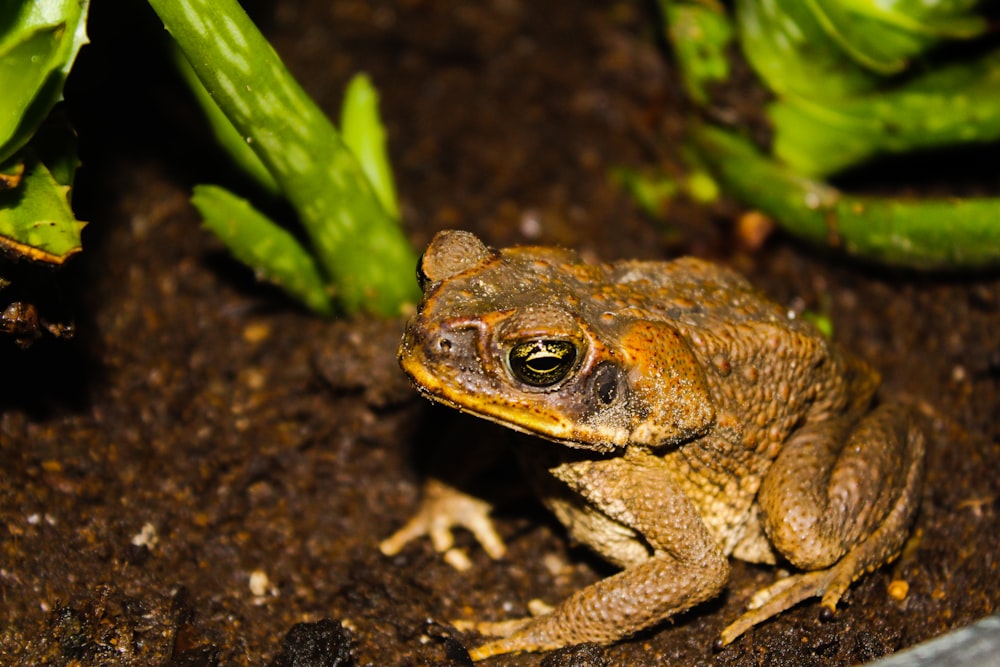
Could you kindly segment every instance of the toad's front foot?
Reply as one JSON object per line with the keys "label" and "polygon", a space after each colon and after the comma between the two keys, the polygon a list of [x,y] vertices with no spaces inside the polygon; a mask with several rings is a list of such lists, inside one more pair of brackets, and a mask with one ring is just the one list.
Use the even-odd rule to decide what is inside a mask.
{"label": "toad's front foot", "polygon": [[468,561],[465,557],[454,553],[452,528],[461,527],[470,531],[490,557],[497,560],[505,554],[505,545],[495,529],[489,515],[492,508],[487,502],[464,493],[436,479],[431,479],[425,484],[422,501],[416,513],[402,528],[380,543],[381,552],[389,557],[398,553],[410,542],[424,536],[428,536],[437,552],[446,554],[444,559],[459,569],[466,569]]}

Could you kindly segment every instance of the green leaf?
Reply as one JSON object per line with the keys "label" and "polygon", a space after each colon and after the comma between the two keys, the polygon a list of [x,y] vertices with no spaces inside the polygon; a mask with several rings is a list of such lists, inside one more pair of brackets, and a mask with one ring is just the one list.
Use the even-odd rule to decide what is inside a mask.
{"label": "green leaf", "polygon": [[661,219],[665,217],[670,203],[681,190],[681,186],[676,180],[665,173],[651,173],[629,167],[621,166],[612,169],[609,174],[611,181],[626,192],[645,214],[655,219]]}
{"label": "green leaf", "polygon": [[51,70],[51,63],[58,50],[60,34],[64,31],[65,27],[61,25],[49,26],[23,33],[21,41],[10,44],[8,49],[0,53],[0,88],[4,93],[1,102],[3,108],[0,117],[0,147],[9,144],[24,121],[24,116]]}
{"label": "green leaf", "polygon": [[345,144],[353,152],[379,200],[386,211],[393,219],[399,219],[399,211],[392,172],[386,145],[386,134],[378,112],[378,94],[368,77],[363,74],[356,74],[349,82],[341,109],[341,132]]}
{"label": "green leaf", "polygon": [[883,24],[899,30],[938,38],[967,39],[981,35],[988,27],[986,20],[975,13],[976,7],[980,4],[980,0],[842,0],[838,2],[809,0],[827,6],[838,3],[844,12],[877,20]]}
{"label": "green leaf", "polygon": [[0,162],[4,162],[27,142],[56,102],[61,99],[64,81],[79,50],[87,41],[85,29],[88,0],[27,0],[14,6],[8,0],[5,12],[0,19],[0,96]]}
{"label": "green leaf", "polygon": [[702,105],[709,103],[708,85],[729,80],[730,68],[727,51],[734,36],[733,27],[723,7],[713,2],[701,2],[686,0],[659,0],[660,10],[666,22],[666,28],[682,72],[684,84],[693,100]]}
{"label": "green leaf", "polygon": [[969,10],[975,3],[914,0],[737,0],[737,15],[741,43],[745,56],[769,88],[780,95],[800,96],[812,100],[835,100],[872,90],[883,84],[882,76],[901,73],[914,58],[945,39],[968,39],[982,34],[987,26],[986,21]]}
{"label": "green leaf", "polygon": [[363,310],[393,317],[413,306],[420,293],[408,267],[415,266],[416,255],[398,225],[381,204],[359,163],[327,118],[295,81],[277,55],[234,0],[149,0],[211,96],[239,133],[244,137],[296,209],[324,271],[336,290],[336,298],[347,313]]}
{"label": "green leaf", "polygon": [[787,97],[772,104],[768,111],[774,127],[773,154],[790,166],[808,175],[819,176],[834,173],[881,153],[899,153],[913,150],[997,140],[1000,136],[1000,50],[973,61],[938,67],[888,90],[819,103],[799,97]]}
{"label": "green leaf", "polygon": [[312,257],[294,236],[252,207],[249,202],[218,186],[200,185],[195,187],[191,201],[203,218],[205,226],[221,239],[238,259],[254,269],[259,279],[268,281],[280,287],[313,311],[328,315],[333,311],[323,280]]}
{"label": "green leaf", "polygon": [[245,139],[236,129],[205,88],[186,59],[175,49],[175,62],[180,72],[202,109],[217,141],[241,169],[260,186],[272,194],[280,194],[280,187]]}
{"label": "green leaf", "polygon": [[81,250],[80,233],[85,224],[75,219],[67,198],[69,187],[58,183],[44,165],[33,155],[29,155],[25,167],[24,174],[18,187],[11,190],[0,191],[0,245],[20,255],[36,261],[60,265],[70,256]]}
{"label": "green leaf", "polygon": [[805,3],[798,0],[736,0],[736,14],[741,48],[747,60],[767,87],[779,96],[791,95],[820,100],[833,99],[873,89],[879,83],[878,78],[855,63],[834,43]]}
{"label": "green leaf", "polygon": [[824,30],[839,47],[853,60],[867,69],[886,75],[902,71],[913,57],[921,52],[935,40],[925,33],[914,33],[901,28],[897,25],[884,23],[876,16],[864,13],[852,13],[842,0],[804,0]]}

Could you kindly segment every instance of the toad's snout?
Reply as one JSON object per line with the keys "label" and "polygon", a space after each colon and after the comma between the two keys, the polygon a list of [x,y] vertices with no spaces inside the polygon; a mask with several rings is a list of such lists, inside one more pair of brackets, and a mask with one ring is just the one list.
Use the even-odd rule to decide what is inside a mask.
{"label": "toad's snout", "polygon": [[482,369],[481,331],[479,326],[466,320],[448,321],[432,327],[418,317],[411,321],[406,327],[399,351],[400,364],[405,372],[420,383],[421,376],[430,373],[439,376],[463,376],[469,373],[474,373]]}

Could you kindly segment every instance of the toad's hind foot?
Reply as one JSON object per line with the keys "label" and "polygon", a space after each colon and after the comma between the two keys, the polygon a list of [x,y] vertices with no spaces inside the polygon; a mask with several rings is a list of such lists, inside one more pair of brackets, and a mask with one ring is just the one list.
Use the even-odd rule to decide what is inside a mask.
{"label": "toad's hind foot", "polygon": [[[785,445],[761,487],[759,498],[772,544],[793,564],[807,571],[778,581],[754,595],[747,612],[724,630],[719,639],[724,646],[754,626],[808,598],[822,597],[822,605],[832,612],[851,582],[889,562],[899,554],[918,506],[925,446],[921,430],[905,409],[891,404],[883,405],[861,419],[857,425],[820,422],[801,429]],[[826,489],[812,488],[799,480],[817,478],[830,480]],[[848,428],[853,428],[843,446],[839,436]]]}
{"label": "toad's hind foot", "polygon": [[724,646],[729,644],[753,627],[805,600],[815,597],[823,596],[825,605],[833,611],[839,598],[850,583],[850,580],[840,589],[831,605],[827,605],[828,594],[833,593],[835,586],[830,586],[836,581],[837,575],[835,569],[810,572],[790,576],[779,580],[770,586],[759,591],[754,595],[747,611],[723,630],[720,636],[720,644]]}
{"label": "toad's hind foot", "polygon": [[499,621],[456,621],[452,624],[460,631],[474,631],[480,635],[496,638],[468,651],[471,659],[475,661],[502,654],[553,649],[566,644],[551,635],[551,619],[546,616],[533,616]]}
{"label": "toad's hind foot", "polygon": [[542,636],[532,632],[529,627],[534,623],[544,626],[548,621],[543,619],[556,609],[537,598],[527,603],[532,616],[498,621],[481,621],[457,620],[452,622],[453,626],[460,631],[474,631],[483,636],[499,638],[482,645],[469,652],[473,660],[479,660],[495,655],[517,651],[530,651],[544,648]]}
{"label": "toad's hind foot", "polygon": [[845,592],[858,577],[893,559],[896,553],[886,550],[886,541],[881,531],[892,531],[895,520],[899,520],[900,510],[890,515],[889,520],[865,542],[859,545],[833,566],[827,569],[795,574],[781,579],[754,594],[746,612],[723,630],[720,636],[720,645],[725,646],[756,625],[810,598],[820,597],[822,606],[833,612]]}

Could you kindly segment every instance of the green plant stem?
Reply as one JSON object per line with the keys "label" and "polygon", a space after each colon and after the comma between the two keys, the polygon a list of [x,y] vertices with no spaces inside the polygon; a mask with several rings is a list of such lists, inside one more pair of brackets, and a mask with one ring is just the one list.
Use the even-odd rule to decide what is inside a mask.
{"label": "green plant stem", "polygon": [[909,200],[847,195],[823,183],[806,178],[765,157],[748,141],[737,135],[715,127],[699,124],[691,134],[697,152],[723,183],[726,190],[747,204],[763,211],[775,219],[789,232],[814,243],[839,248],[854,256],[891,265],[923,269],[975,268],[1000,264],[1000,199],[986,198]]}
{"label": "green plant stem", "polygon": [[347,313],[364,310],[394,316],[420,296],[410,271],[417,258],[398,225],[379,203],[359,165],[325,115],[296,83],[273,50],[235,0],[149,0],[210,95],[264,163],[297,210],[324,269],[333,284],[338,302]]}

